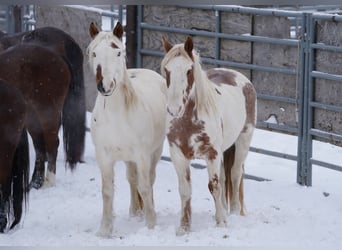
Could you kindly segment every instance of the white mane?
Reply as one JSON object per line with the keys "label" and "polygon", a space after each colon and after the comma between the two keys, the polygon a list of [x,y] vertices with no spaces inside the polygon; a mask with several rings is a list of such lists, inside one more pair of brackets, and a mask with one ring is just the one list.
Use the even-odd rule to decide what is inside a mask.
{"label": "white mane", "polygon": [[195,100],[196,106],[199,111],[204,111],[208,113],[212,113],[211,112],[215,113],[217,112],[217,108],[215,100],[215,94],[214,85],[208,78],[206,72],[202,70],[199,53],[195,51],[193,51],[194,71],[194,77],[196,86],[195,93]]}

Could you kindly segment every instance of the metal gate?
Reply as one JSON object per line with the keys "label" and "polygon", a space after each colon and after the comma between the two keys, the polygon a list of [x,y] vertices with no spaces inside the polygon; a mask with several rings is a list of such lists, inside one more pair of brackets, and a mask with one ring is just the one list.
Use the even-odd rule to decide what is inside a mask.
{"label": "metal gate", "polygon": [[[302,185],[312,186],[312,164],[336,170],[342,171],[342,166],[316,160],[313,156],[313,140],[327,141],[342,146],[342,130],[339,126],[337,133],[332,129],[323,129],[316,125],[314,117],[317,112],[334,112],[337,125],[341,125],[342,103],[338,100],[336,104],[325,101],[321,101],[316,98],[316,82],[323,79],[336,82],[335,90],[342,94],[342,71],[337,73],[320,71],[317,67],[319,63],[318,53],[329,51],[336,53],[342,53],[342,45],[337,42],[329,43],[317,41],[317,25],[321,22],[342,23],[342,17],[334,14],[310,13],[306,12],[268,9],[262,9],[234,6],[176,6],[180,9],[195,10],[202,10],[209,11],[214,17],[210,20],[215,22],[215,30],[201,30],[193,28],[176,27],[177,23],[157,24],[149,20],[145,20],[149,13],[144,13],[144,7],[139,5],[137,21],[137,67],[148,67],[144,62],[145,58],[155,57],[158,63],[164,55],[161,45],[157,50],[155,45],[151,46],[144,40],[146,36],[157,32],[175,35],[181,34],[213,39],[215,44],[214,58],[202,57],[202,62],[218,66],[224,66],[250,70],[252,74],[259,71],[280,73],[294,76],[296,80],[296,96],[288,97],[258,93],[258,100],[268,100],[290,104],[296,107],[298,120],[295,125],[275,124],[259,120],[256,127],[269,130],[297,135],[298,141],[297,155],[293,155],[257,148],[251,147],[250,151],[297,161],[297,182]],[[243,63],[232,60],[222,59],[222,50],[221,45],[224,40],[249,42],[253,44],[285,45],[299,50],[296,67],[265,66],[252,63]],[[255,18],[262,16],[275,17],[284,17],[291,21],[291,33],[294,37],[288,38],[280,38],[251,34],[234,34],[222,32],[222,16],[227,13],[237,13],[249,15]],[[152,13],[158,11],[154,9]]]}

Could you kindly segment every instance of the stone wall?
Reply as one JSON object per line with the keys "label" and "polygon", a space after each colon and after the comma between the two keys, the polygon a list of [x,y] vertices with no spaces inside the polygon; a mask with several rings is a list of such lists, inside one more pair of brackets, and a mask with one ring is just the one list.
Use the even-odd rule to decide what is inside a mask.
{"label": "stone wall", "polygon": [[[262,66],[269,66],[290,68],[294,69],[297,67],[298,53],[298,48],[282,45],[275,45],[264,43],[254,43],[246,41],[237,41],[225,39],[221,39],[220,44],[220,59],[243,63],[254,64]],[[143,22],[150,24],[156,25],[207,31],[215,32],[215,10],[204,10],[178,7],[174,6],[144,6],[143,11]],[[260,36],[280,38],[290,38],[290,21],[286,17],[264,16],[256,16],[245,14],[225,12],[221,12],[221,27],[219,27],[222,33],[231,34],[252,34]],[[262,71],[252,71],[244,69],[234,68],[250,78],[254,84],[258,93],[282,96],[292,98],[296,98],[297,92],[297,81],[296,76]],[[276,117],[279,124],[285,124],[289,126],[297,127],[296,106],[291,104],[269,101],[260,99],[258,102],[258,121],[265,121],[271,116]],[[142,46],[144,49],[157,50],[162,50],[161,36],[165,35],[172,44],[184,42],[187,34],[171,33],[147,30],[143,30],[143,41]],[[195,47],[200,53],[201,57],[215,58],[215,39],[202,36],[193,36]],[[163,58],[151,56],[142,56],[142,66],[160,72],[160,63]],[[215,65],[203,64],[204,69],[210,68]]]}
{"label": "stone wall", "polygon": [[86,103],[88,111],[92,111],[95,101],[97,95],[97,91],[93,74],[90,70],[86,53],[86,49],[90,41],[90,37],[88,32],[89,28],[89,24],[92,22],[96,23],[101,28],[102,23],[100,14],[95,12],[69,7],[54,5],[44,5],[42,6],[37,6],[36,11],[36,27],[52,26],[61,29],[73,37],[80,46],[83,52],[84,56],[84,73],[86,96]]}

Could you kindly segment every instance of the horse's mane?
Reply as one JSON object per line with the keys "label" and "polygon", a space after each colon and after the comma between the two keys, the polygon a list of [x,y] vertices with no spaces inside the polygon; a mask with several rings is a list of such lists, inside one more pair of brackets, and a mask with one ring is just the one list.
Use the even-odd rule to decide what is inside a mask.
{"label": "horse's mane", "polygon": [[86,52],[89,56],[89,61],[90,65],[92,65],[93,59],[93,53],[92,53],[94,49],[98,44],[104,40],[110,41],[114,41],[114,42],[122,51],[122,53],[125,53],[125,49],[124,49],[122,41],[117,37],[112,33],[114,32],[106,31],[102,31],[98,33],[90,43],[87,48]]}
{"label": "horse's mane", "polygon": [[215,101],[215,93],[214,86],[207,76],[206,72],[203,71],[201,66],[200,57],[198,52],[194,50],[192,52],[192,59],[189,55],[184,48],[184,44],[178,44],[173,46],[171,50],[167,53],[161,63],[161,70],[163,74],[165,74],[164,69],[165,65],[173,58],[178,56],[182,56],[189,60],[193,61],[194,70],[195,90],[195,106],[199,112],[216,113],[217,109]]}

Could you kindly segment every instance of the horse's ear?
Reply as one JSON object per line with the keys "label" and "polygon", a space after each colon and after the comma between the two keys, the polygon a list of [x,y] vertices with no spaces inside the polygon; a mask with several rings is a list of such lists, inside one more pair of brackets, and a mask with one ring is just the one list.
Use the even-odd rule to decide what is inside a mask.
{"label": "horse's ear", "polygon": [[166,36],[162,36],[162,40],[164,48],[164,50],[166,53],[174,46],[170,44],[165,37]]}
{"label": "horse's ear", "polygon": [[192,52],[192,51],[194,47],[192,38],[189,36],[188,36],[186,41],[184,45],[184,48],[186,52],[187,52],[191,59],[192,57],[193,59]]}
{"label": "horse's ear", "polygon": [[89,29],[89,33],[92,39],[99,33],[99,31],[95,24],[92,22],[91,23]]}
{"label": "horse's ear", "polygon": [[120,39],[122,38],[124,30],[122,24],[119,22],[118,21],[114,29],[113,30],[113,34]]}

